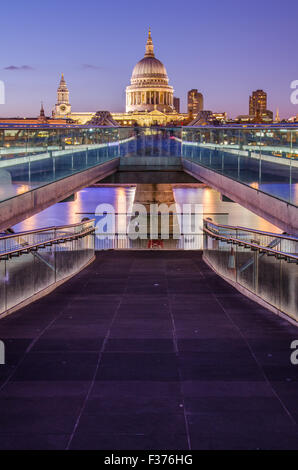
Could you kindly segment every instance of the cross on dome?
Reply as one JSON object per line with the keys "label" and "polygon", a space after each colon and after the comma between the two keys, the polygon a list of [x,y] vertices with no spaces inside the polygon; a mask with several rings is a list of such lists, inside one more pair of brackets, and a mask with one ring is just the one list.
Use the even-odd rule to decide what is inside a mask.
{"label": "cross on dome", "polygon": [[151,30],[149,26],[149,28],[148,37],[146,45],[146,50],[145,57],[155,57],[154,52],[154,48],[152,39],[151,34]]}

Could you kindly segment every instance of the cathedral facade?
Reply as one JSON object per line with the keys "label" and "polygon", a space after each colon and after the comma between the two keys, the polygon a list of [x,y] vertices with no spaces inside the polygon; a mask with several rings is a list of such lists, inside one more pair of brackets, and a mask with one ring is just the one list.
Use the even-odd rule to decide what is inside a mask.
{"label": "cathedral facade", "polygon": [[64,77],[64,76],[63,72],[60,81],[60,83],[57,90],[57,102],[53,111],[52,114],[54,118],[65,118],[70,117],[71,111],[71,106],[69,102],[69,91],[66,84]]}
{"label": "cathedral facade", "polygon": [[150,112],[156,109],[164,113],[171,113],[174,111],[173,104],[173,87],[168,85],[169,81],[165,67],[162,62],[157,59],[154,54],[154,48],[150,28],[149,30],[145,55],[134,67],[131,78],[131,84],[126,87],[126,112]]}
{"label": "cathedral facade", "polygon": [[[150,28],[149,30],[144,57],[136,64],[133,70],[130,83],[126,88],[126,108],[124,113],[111,113],[113,120],[119,124],[124,126],[137,125],[143,126],[177,124],[181,124],[188,119],[188,115],[176,111],[174,107],[173,87],[169,85],[169,80],[166,69],[162,62],[155,57],[153,43]],[[54,118],[66,118],[71,119],[78,124],[85,124],[93,118],[96,113],[88,112],[75,112],[71,111],[71,106],[69,102],[69,92],[63,74],[57,92],[57,102],[52,113]]]}

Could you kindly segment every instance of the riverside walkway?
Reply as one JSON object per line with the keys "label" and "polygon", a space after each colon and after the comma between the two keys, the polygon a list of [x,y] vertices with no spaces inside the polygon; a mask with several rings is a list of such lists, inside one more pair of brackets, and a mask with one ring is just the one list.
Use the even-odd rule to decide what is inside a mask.
{"label": "riverside walkway", "polygon": [[200,252],[156,251],[115,251],[99,252],[94,263],[49,295],[0,320],[0,337],[6,348],[6,365],[0,365],[0,449],[288,449],[298,449],[298,367],[290,363],[290,343],[298,337],[297,328],[243,296],[214,273],[202,260]]}

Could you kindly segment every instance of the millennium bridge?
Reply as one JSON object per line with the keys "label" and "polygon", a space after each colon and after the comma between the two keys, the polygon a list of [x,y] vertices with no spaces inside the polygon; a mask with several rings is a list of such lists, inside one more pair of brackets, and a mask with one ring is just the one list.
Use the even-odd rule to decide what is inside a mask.
{"label": "millennium bridge", "polygon": [[[75,126],[0,126],[0,347],[0,449],[115,449],[115,441],[120,449],[298,449],[297,356],[298,336],[298,125],[272,125],[165,128],[119,128]],[[58,202],[69,200],[80,190],[101,181],[136,183],[137,172],[146,186],[146,194],[136,189],[133,203],[147,205],[161,201],[168,207],[176,204],[170,186],[178,172],[218,190],[223,197],[241,205],[277,227],[276,232],[228,224],[202,214],[199,229],[194,230],[174,208],[169,215],[170,233],[163,240],[158,213],[144,216],[149,225],[156,219],[154,236],[134,239],[126,228],[134,213],[125,213],[124,231],[100,232],[97,223],[106,212],[85,215],[76,223],[16,232],[11,227]],[[164,183],[161,200],[156,200],[155,186]]]}

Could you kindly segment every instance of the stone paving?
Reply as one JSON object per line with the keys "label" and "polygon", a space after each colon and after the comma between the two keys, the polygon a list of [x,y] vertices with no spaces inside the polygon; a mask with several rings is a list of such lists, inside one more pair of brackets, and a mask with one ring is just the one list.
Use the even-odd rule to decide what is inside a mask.
{"label": "stone paving", "polygon": [[6,365],[0,365],[0,449],[103,449],[107,450],[134,449],[298,449],[298,367],[290,363],[290,343],[298,337],[298,329],[240,294],[207,267],[200,252],[157,251],[117,251],[99,252],[93,264],[49,295],[0,321],[0,337],[6,344]]}

